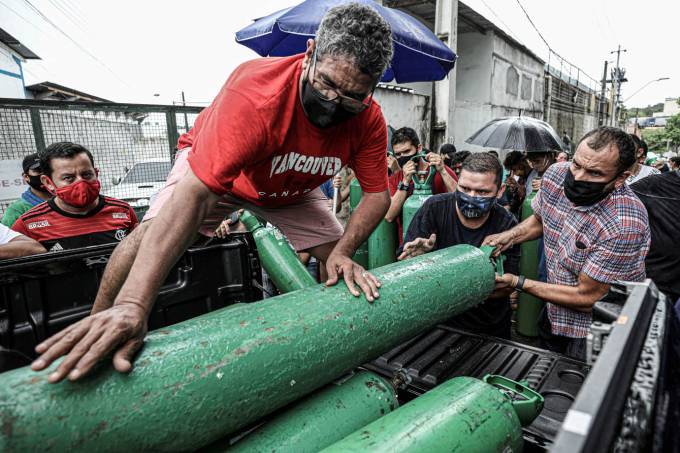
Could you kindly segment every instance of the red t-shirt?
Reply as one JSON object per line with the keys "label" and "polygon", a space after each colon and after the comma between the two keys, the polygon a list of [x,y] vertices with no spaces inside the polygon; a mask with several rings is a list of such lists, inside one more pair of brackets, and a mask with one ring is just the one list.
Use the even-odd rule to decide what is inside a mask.
{"label": "red t-shirt", "polygon": [[125,202],[117,199],[104,196],[100,196],[98,206],[83,216],[65,212],[58,207],[53,198],[32,208],[17,219],[11,229],[39,242],[49,251],[72,249],[121,241],[128,234],[137,226],[138,221],[133,209]]}
{"label": "red t-shirt", "polygon": [[289,204],[326,181],[347,164],[354,170],[364,192],[381,192],[387,189],[386,165],[387,129],[380,107],[375,101],[366,111],[336,126],[326,129],[318,129],[307,119],[300,101],[299,84],[303,55],[281,58],[270,57],[253,60],[240,65],[231,75],[212,104],[199,115],[192,130],[180,138],[177,149],[192,147],[188,160],[193,171],[199,179],[218,195],[229,193],[259,206],[279,206]]}
{"label": "red t-shirt", "polygon": [[[390,196],[394,196],[394,195],[398,189],[398,185],[403,179],[403,173],[400,169],[399,171],[390,175],[388,180],[389,186]],[[439,172],[436,172],[433,181],[433,194],[447,193],[448,191]],[[400,214],[396,219],[398,230],[400,245],[402,244],[402,219]],[[445,169],[449,175],[451,175],[455,182],[459,179],[454,171],[446,165]],[[408,196],[410,196],[414,189],[414,184],[411,180],[408,191]]]}

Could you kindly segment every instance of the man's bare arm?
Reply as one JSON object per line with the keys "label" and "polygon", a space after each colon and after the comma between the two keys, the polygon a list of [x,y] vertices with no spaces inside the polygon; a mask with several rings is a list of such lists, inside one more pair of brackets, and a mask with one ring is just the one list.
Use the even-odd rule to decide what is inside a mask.
{"label": "man's bare arm", "polygon": [[357,209],[352,213],[344,233],[329,256],[326,265],[329,277],[325,284],[334,285],[338,280],[338,276],[342,275],[349,290],[355,297],[361,294],[354,285],[357,283],[369,302],[380,296],[377,289],[380,285],[378,280],[351,259],[359,245],[364,242],[383,218],[388,208],[390,200],[387,190],[377,193],[364,193]]}
{"label": "man's bare arm", "polygon": [[[35,351],[42,355],[31,365],[37,371],[44,369],[60,356],[67,355],[47,380],[52,383],[58,382],[68,375],[69,380],[77,380],[88,373],[96,363],[114,351],[113,364],[118,372],[128,372],[132,367],[132,357],[143,344],[147,319],[159,288],[169,270],[186,248],[210,207],[217,202],[218,196],[213,193],[189,170],[177,187],[171,198],[149,227],[139,247],[139,251],[126,280],[111,308],[87,317],[63,330],[37,346]],[[177,211],[188,215],[177,216]]]}
{"label": "man's bare arm", "polygon": [[95,314],[112,306],[114,301],[127,277],[137,254],[142,239],[149,226],[151,221],[141,223],[136,229],[122,241],[115,248],[108,262],[102,277],[92,310],[90,314]]}
{"label": "man's bare arm", "polygon": [[[127,278],[113,305],[128,304],[136,305],[145,310],[147,317],[159,289],[170,269],[187,248],[211,206],[218,202],[219,196],[210,191],[189,169],[186,175],[178,185],[168,203],[150,225],[140,245],[138,253]],[[177,216],[177,212],[188,214]]]}
{"label": "man's bare arm", "polygon": [[[523,287],[523,291],[536,297],[564,307],[579,311],[588,312],[592,310],[593,305],[605,295],[606,295],[610,288],[609,284],[596,281],[584,273],[580,273],[577,286],[573,286],[545,283],[529,279],[525,280]],[[497,287],[502,286],[512,288],[516,285],[518,277],[511,274],[505,274],[497,278]]]}
{"label": "man's bare arm", "polygon": [[22,235],[14,238],[7,243],[0,246],[0,259],[7,259],[33,255],[47,252],[47,250],[38,242],[31,238]]}
{"label": "man's bare arm", "polygon": [[389,222],[394,222],[401,213],[405,201],[408,197],[408,192],[404,190],[397,190],[391,198],[389,208],[384,218]]}
{"label": "man's bare arm", "polygon": [[541,219],[534,214],[522,222],[511,229],[500,233],[487,236],[482,243],[483,246],[487,245],[497,247],[493,256],[497,256],[502,252],[510,248],[514,245],[539,238],[543,233],[543,227]]}

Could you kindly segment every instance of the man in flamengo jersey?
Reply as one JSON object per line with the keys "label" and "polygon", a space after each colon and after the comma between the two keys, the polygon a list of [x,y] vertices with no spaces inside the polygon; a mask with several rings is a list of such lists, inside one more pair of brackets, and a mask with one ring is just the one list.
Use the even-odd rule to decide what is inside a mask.
{"label": "man in flamengo jersey", "polygon": [[[102,280],[93,313],[37,346],[40,356],[31,366],[37,371],[47,368],[58,356],[67,356],[48,377],[49,382],[80,379],[111,352],[116,371],[129,372],[135,352],[142,346],[147,329],[147,319],[158,290],[171,266],[199,232],[210,235],[224,218],[236,209],[245,208],[280,228],[298,251],[306,251],[327,265],[328,285],[335,285],[341,276],[353,296],[360,297],[359,285],[369,303],[379,296],[379,281],[350,258],[384,216],[389,206],[386,169],[387,129],[380,107],[372,99],[373,91],[390,62],[393,50],[390,26],[370,6],[350,3],[330,9],[320,24],[315,40],[308,40],[305,53],[290,57],[257,59],[242,64],[233,72],[211,105],[200,114],[192,130],[179,139],[177,159],[164,189],[158,194],[140,227],[114,251]],[[360,205],[352,214],[344,234],[318,187],[346,165],[353,169],[364,193]]]}
{"label": "man in flamengo jersey", "polygon": [[54,196],[48,200],[38,205],[21,215],[11,229],[39,242],[49,251],[56,251],[117,242],[125,238],[138,224],[134,211],[128,204],[120,200],[100,195],[100,185],[92,154],[83,146],[68,142],[59,142],[51,145],[40,154],[41,166],[44,172],[41,176],[42,185]]}

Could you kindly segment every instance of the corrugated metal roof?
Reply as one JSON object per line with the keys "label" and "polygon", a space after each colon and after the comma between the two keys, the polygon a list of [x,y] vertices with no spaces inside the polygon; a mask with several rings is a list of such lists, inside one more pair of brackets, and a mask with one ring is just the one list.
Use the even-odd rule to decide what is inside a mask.
{"label": "corrugated metal roof", "polygon": [[[539,57],[532,51],[504,31],[492,22],[462,2],[458,1],[458,33],[460,34],[474,31],[485,34],[488,31],[492,31],[506,41],[512,45],[544,65],[545,61]],[[432,30],[434,29],[436,10],[436,0],[384,0],[385,6],[400,9],[417,18]]]}
{"label": "corrugated metal roof", "polygon": [[25,46],[19,41],[11,35],[4,30],[5,29],[0,28],[0,41],[6,45],[13,50],[23,58],[26,59],[39,59],[41,58]]}

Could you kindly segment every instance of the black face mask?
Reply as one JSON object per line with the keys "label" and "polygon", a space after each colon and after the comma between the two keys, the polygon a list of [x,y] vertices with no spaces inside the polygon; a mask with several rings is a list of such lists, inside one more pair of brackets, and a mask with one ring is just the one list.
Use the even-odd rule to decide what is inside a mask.
{"label": "black face mask", "polygon": [[43,185],[41,181],[41,176],[39,175],[36,176],[32,175],[28,175],[29,181],[28,183],[30,187],[38,191],[45,193],[47,193],[47,191]]}
{"label": "black face mask", "polygon": [[415,156],[411,155],[409,156],[402,156],[397,158],[397,161],[400,167],[402,168]]}
{"label": "black face mask", "polygon": [[606,186],[615,180],[621,174],[618,174],[611,180],[607,182],[576,181],[570,169],[569,168],[564,180],[564,186],[565,196],[576,206],[589,206],[599,202],[608,196],[615,188],[606,190]]}
{"label": "black face mask", "polygon": [[302,85],[302,104],[305,114],[312,124],[319,128],[324,129],[337,125],[356,115],[347,111],[338,103],[324,99],[322,95],[310,84],[308,80],[303,80]]}

